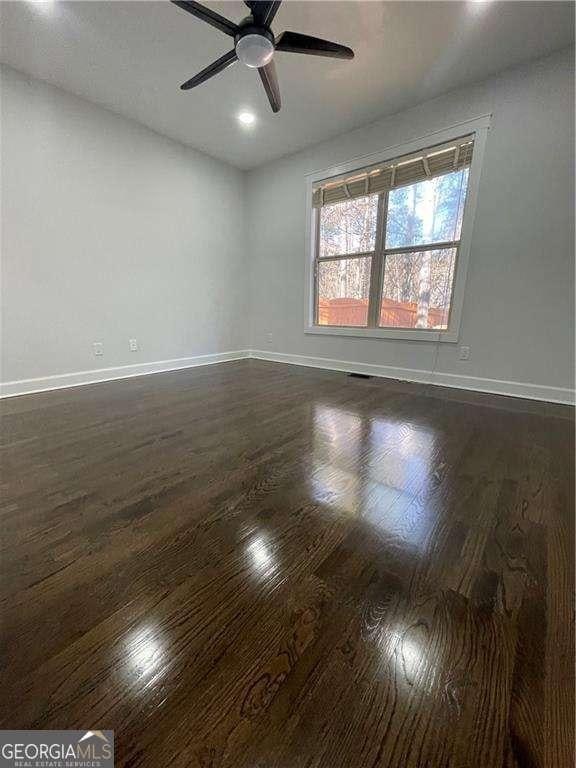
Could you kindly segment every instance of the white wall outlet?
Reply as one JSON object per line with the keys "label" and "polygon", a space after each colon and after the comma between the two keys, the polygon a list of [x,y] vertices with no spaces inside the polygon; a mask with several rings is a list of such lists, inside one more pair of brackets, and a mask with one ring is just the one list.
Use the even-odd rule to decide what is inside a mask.
{"label": "white wall outlet", "polygon": [[131,352],[137,352],[139,348],[138,345],[137,339],[129,339],[129,348]]}
{"label": "white wall outlet", "polygon": [[93,345],[93,354],[96,356],[102,356],[103,354],[103,343],[101,342],[94,342]]}
{"label": "white wall outlet", "polygon": [[465,361],[465,360],[469,360],[470,356],[470,347],[468,346],[461,346],[460,349],[459,355],[459,359]]}
{"label": "white wall outlet", "polygon": [[272,333],[268,333],[267,336],[267,341],[268,345],[272,345],[273,343],[273,335]]}

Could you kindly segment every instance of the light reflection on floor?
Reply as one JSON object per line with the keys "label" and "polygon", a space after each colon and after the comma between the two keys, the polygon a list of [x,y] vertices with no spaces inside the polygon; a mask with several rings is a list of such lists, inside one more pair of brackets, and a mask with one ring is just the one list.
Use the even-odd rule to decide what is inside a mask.
{"label": "light reflection on floor", "polygon": [[257,536],[246,546],[246,551],[250,559],[251,564],[259,573],[268,574],[276,569],[276,564],[270,547],[262,536]]}
{"label": "light reflection on floor", "polygon": [[415,631],[403,631],[399,628],[390,630],[387,634],[384,652],[387,664],[392,664],[405,683],[411,686],[418,682],[421,691],[423,686],[427,687],[424,681],[433,677],[434,671],[431,659],[427,636]]}
{"label": "light reflection on floor", "polygon": [[125,641],[125,655],[129,668],[130,677],[145,678],[157,677],[165,660],[165,653],[158,633],[152,626],[143,626],[130,634]]}
{"label": "light reflection on floor", "polygon": [[319,503],[343,514],[353,514],[379,529],[384,534],[401,538],[403,542],[420,549],[424,547],[433,522],[433,511],[426,501],[434,448],[434,437],[431,431],[406,422],[353,413],[339,406],[315,404],[313,417],[314,443],[309,480],[312,497]]}

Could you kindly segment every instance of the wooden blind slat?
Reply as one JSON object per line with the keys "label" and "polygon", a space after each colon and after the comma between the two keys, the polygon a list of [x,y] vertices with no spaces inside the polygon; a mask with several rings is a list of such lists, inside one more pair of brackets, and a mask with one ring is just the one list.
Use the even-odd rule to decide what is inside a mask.
{"label": "wooden blind slat", "polygon": [[360,168],[351,175],[333,182],[329,181],[317,185],[313,192],[313,207],[320,207],[371,194],[378,194],[395,188],[412,184],[447,173],[457,171],[470,166],[473,152],[473,136],[465,136],[455,141],[429,148],[409,156],[401,156],[382,165]]}

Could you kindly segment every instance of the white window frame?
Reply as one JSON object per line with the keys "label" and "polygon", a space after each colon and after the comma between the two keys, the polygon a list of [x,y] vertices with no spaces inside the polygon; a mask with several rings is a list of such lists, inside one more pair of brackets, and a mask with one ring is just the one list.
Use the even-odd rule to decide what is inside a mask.
{"label": "white window frame", "polygon": [[[306,175],[306,222],[305,307],[304,330],[305,334],[395,339],[456,343],[459,337],[467,274],[469,265],[471,240],[477,204],[479,184],[486,140],[492,116],[488,114],[456,124],[450,127],[416,139],[404,144],[392,146],[380,152],[356,158],[333,167],[311,173]],[[321,326],[315,324],[315,272],[316,248],[320,210],[312,206],[313,189],[316,184],[350,174],[362,167],[391,161],[401,156],[418,152],[436,144],[449,142],[468,134],[474,134],[474,149],[469,173],[468,186],[459,247],[457,252],[451,305],[448,328],[444,330],[432,329],[373,328],[353,327]]]}

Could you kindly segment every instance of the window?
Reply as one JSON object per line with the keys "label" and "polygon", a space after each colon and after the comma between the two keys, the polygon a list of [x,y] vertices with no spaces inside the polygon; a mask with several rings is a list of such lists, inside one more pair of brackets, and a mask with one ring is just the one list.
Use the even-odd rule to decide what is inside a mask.
{"label": "window", "polygon": [[479,151],[478,134],[472,133],[356,170],[351,169],[345,174],[312,181],[312,223],[311,318],[307,331],[367,335],[454,340],[457,323],[453,316],[458,278],[463,271],[461,247],[466,205],[471,184],[472,155]]}
{"label": "window", "polygon": [[379,310],[379,327],[397,327],[444,330],[448,328],[455,263],[460,238],[464,205],[468,183],[468,168],[392,190],[387,194],[385,246],[383,252],[384,278]]}
{"label": "window", "polygon": [[372,257],[376,243],[378,196],[372,195],[336,203],[322,208],[320,212],[319,253],[317,268],[317,322],[321,325],[367,326]]}

